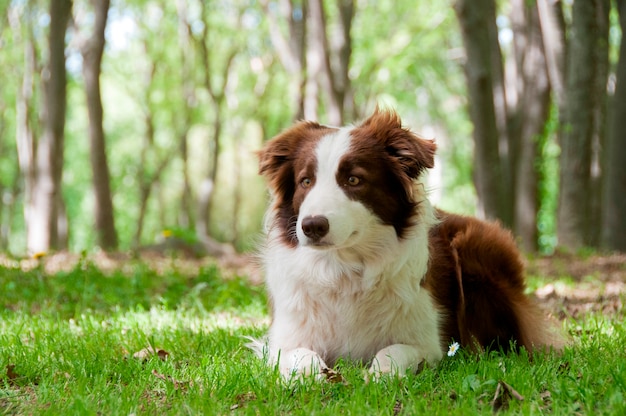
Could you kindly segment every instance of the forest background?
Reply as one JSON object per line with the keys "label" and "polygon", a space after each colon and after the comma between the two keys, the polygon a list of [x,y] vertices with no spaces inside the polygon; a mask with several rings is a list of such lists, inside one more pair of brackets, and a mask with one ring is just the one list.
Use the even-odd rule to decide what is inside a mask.
{"label": "forest background", "polygon": [[458,0],[454,1],[328,0],[175,0],[0,0],[0,251],[22,256],[55,251],[130,250],[165,242],[192,247],[201,255],[250,250],[258,241],[268,194],[258,174],[255,152],[267,140],[301,117],[339,126],[364,118],[378,105],[397,109],[407,127],[439,143],[437,166],[428,176],[431,200],[444,209],[498,219],[513,230],[525,251],[549,253],[558,248],[574,251],[587,247],[626,252],[626,43],[621,41],[626,21],[626,1],[594,0]]}

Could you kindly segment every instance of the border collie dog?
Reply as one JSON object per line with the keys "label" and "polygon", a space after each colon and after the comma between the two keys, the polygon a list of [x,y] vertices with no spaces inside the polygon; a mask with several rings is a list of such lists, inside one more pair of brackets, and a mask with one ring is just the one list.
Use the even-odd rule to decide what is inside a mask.
{"label": "border collie dog", "polygon": [[360,125],[341,128],[329,127],[313,122],[300,122],[273,139],[260,151],[260,172],[268,180],[272,201],[266,217],[267,240],[261,253],[272,310],[272,322],[266,341],[253,341],[251,347],[279,368],[283,376],[321,374],[340,359],[366,363],[373,376],[389,373],[401,375],[408,370],[416,371],[422,362],[437,363],[452,341],[472,350],[558,347],[560,342],[539,310],[524,293],[523,263],[510,233],[496,224],[444,212],[431,207],[420,176],[434,164],[435,142],[421,138],[404,127],[396,112],[378,110]]}

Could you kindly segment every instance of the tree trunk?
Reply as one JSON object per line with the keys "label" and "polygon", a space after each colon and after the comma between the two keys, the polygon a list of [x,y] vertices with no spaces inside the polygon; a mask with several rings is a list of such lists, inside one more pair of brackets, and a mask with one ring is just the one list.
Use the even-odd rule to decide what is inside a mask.
{"label": "tree trunk", "polygon": [[[148,154],[154,144],[154,135],[155,129],[149,102],[147,102],[147,112],[144,118],[146,129],[143,146],[141,152],[141,159],[139,177],[139,209],[137,221],[137,226],[133,240],[133,247],[136,249],[140,247],[144,224],[149,202],[154,186],[159,183],[163,173],[171,161],[171,154],[164,155],[158,162],[153,172],[148,172],[146,168],[147,164]],[[149,99],[149,86],[146,90],[146,99]]]}
{"label": "tree trunk", "polygon": [[[515,122],[515,113],[510,110],[510,94],[515,89],[509,89],[506,80],[505,65],[499,41],[499,30],[496,23],[496,2],[489,2],[489,7],[485,10],[490,52],[491,76],[493,89],[491,93],[493,97],[495,119],[498,138],[497,150],[499,158],[499,166],[501,171],[499,197],[499,206],[498,219],[509,227],[513,228],[515,202],[514,183],[514,177],[519,157],[519,135],[517,126]],[[514,84],[519,76],[514,72]]]}
{"label": "tree trunk", "polygon": [[152,184],[142,180],[139,187],[139,209],[137,217],[137,226],[133,238],[132,246],[136,251],[141,247],[141,239],[143,231],[149,198],[150,197]]}
{"label": "tree trunk", "polygon": [[340,0],[339,5],[340,27],[337,34],[331,37],[336,43],[335,49],[337,53],[335,69],[335,79],[334,88],[337,99],[342,108],[342,116],[344,123],[348,118],[353,121],[356,117],[356,112],[354,98],[350,79],[349,75],[350,61],[352,54],[352,45],[351,30],[355,12],[354,0]]}
{"label": "tree trunk", "polygon": [[182,164],[183,176],[183,187],[181,197],[181,205],[177,220],[180,227],[187,229],[193,229],[195,222],[195,218],[193,212],[193,203],[189,171],[188,142],[187,144],[188,134],[188,130],[186,127],[182,127],[183,131],[179,132],[179,146]]}
{"label": "tree trunk", "polygon": [[95,23],[93,33],[90,38],[85,41],[81,48],[81,52],[83,59],[83,76],[85,84],[86,100],[89,119],[90,152],[95,200],[94,208],[96,231],[100,247],[106,250],[116,249],[118,245],[118,237],[115,229],[113,207],[110,186],[110,176],[106,152],[105,136],[103,126],[103,112],[100,85],[101,62],[105,43],[105,30],[109,6],[109,0],[92,1],[94,7],[95,15]]}
{"label": "tree trunk", "polygon": [[[603,200],[604,204],[603,227],[603,246],[611,250],[626,252],[626,220],[624,216],[626,212],[626,170],[623,166],[626,162],[626,111],[626,41],[622,37],[619,53],[619,59],[616,71],[616,84],[613,102],[613,110],[611,127],[607,147],[607,161],[605,174],[606,178]],[[622,33],[626,33],[626,0],[618,0],[618,7]]]}
{"label": "tree trunk", "polygon": [[504,171],[501,165],[499,146],[500,137],[496,120],[496,114],[494,102],[494,82],[490,25],[490,20],[495,20],[495,5],[493,0],[458,0],[455,7],[461,29],[467,56],[465,67],[468,89],[470,118],[473,122],[474,154],[474,181],[478,196],[478,207],[479,215],[493,219],[499,218],[505,222],[508,216],[506,212],[506,181],[503,176]]}
{"label": "tree trunk", "polygon": [[[271,39],[279,59],[289,75],[290,81],[289,88],[293,103],[293,107],[297,109],[293,119],[299,120],[305,117],[305,94],[307,79],[305,72],[305,52],[307,25],[307,0],[303,0],[300,5],[295,5],[293,0],[278,0],[279,19],[270,6],[269,0],[262,0],[261,3],[269,23],[269,30]],[[287,35],[283,34],[280,27],[279,21],[287,21]]]}
{"label": "tree trunk", "polygon": [[193,60],[190,28],[187,16],[188,13],[186,0],[177,0],[178,26],[182,82],[181,88],[182,92],[183,113],[182,124],[177,128],[179,141],[179,149],[182,162],[183,180],[183,185],[182,194],[180,199],[181,205],[177,220],[179,225],[186,229],[193,229],[195,222],[193,212],[193,203],[190,180],[189,169],[188,144],[188,137],[189,129],[192,124],[193,106],[197,100],[195,95],[192,64]]}
{"label": "tree trunk", "polygon": [[597,5],[597,1],[577,1],[573,3],[571,32],[569,38],[566,102],[563,120],[561,127],[560,186],[559,205],[557,215],[557,230],[559,245],[567,249],[576,250],[590,243],[589,233],[591,209],[590,200],[593,194],[590,184],[591,179],[592,143],[594,128],[594,102],[598,95],[594,89],[595,84],[596,58],[595,52],[596,42],[596,24],[595,19]]}
{"label": "tree trunk", "polygon": [[353,0],[341,0],[338,5],[339,9],[338,30],[330,38],[335,42],[330,44],[323,0],[309,0],[308,5],[306,58],[307,76],[305,107],[305,119],[319,120],[318,112],[321,105],[324,109],[325,121],[332,125],[339,126],[344,125],[344,105],[347,101],[351,106],[350,87],[350,82],[348,74],[349,64],[352,49],[351,44],[350,32],[354,10]]}
{"label": "tree trunk", "polygon": [[561,0],[537,0],[537,5],[543,41],[551,88],[556,97],[557,105],[560,111],[565,108],[565,99],[564,95],[565,89],[564,70],[567,53],[567,47],[565,39],[565,21],[563,13],[562,4]]}
{"label": "tree trunk", "polygon": [[305,55],[306,71],[306,75],[304,84],[303,113],[304,120],[319,121],[318,109],[320,108],[320,88],[322,73],[322,59],[320,55],[320,48],[324,47],[320,45],[319,32],[321,32],[319,19],[315,19],[309,14],[307,21],[307,27],[306,38],[307,38]]}
{"label": "tree trunk", "polygon": [[[24,61],[21,87],[18,91],[16,99],[16,140],[19,166],[24,179],[24,221],[29,231],[33,209],[33,202],[36,183],[36,165],[35,160],[37,144],[32,120],[33,106],[34,78],[39,71],[37,60],[37,53],[29,19],[25,19],[24,23],[28,28],[24,31],[28,34],[24,40]],[[20,33],[20,27],[11,27],[15,33]]]}
{"label": "tree trunk", "polygon": [[200,186],[198,198],[198,213],[196,223],[196,232],[199,239],[203,242],[208,254],[215,255],[223,255],[234,251],[231,246],[217,242],[211,237],[210,228],[210,220],[213,196],[215,191],[221,145],[223,106],[225,102],[227,91],[227,87],[233,75],[232,65],[239,50],[233,48],[229,50],[225,63],[218,78],[222,81],[214,85],[212,77],[217,71],[212,66],[215,57],[212,55],[208,35],[209,24],[208,9],[205,3],[201,1],[201,14],[204,24],[200,38],[196,40],[200,49],[202,61],[203,85],[209,95],[213,106],[212,135],[210,139],[210,150],[209,171]]}
{"label": "tree trunk", "polygon": [[[6,222],[3,219],[5,212],[9,213],[9,206],[13,204],[9,202],[7,197],[14,197],[8,190],[6,190],[1,181],[0,183],[0,251],[4,252],[7,251],[8,240],[9,224],[11,224],[11,218],[10,216]],[[7,154],[7,150],[1,138],[6,136],[4,119],[0,118],[0,154]],[[4,113],[6,109],[4,103],[0,101],[0,114]]]}
{"label": "tree trunk", "polygon": [[528,252],[536,252],[538,240],[537,218],[538,208],[538,177],[536,166],[538,156],[537,147],[537,139],[542,133],[549,116],[550,102],[550,84],[538,12],[536,4],[531,3],[521,0],[517,0],[513,2],[515,9],[512,13],[523,19],[523,24],[519,26],[515,32],[515,38],[521,40],[515,44],[519,50],[516,54],[520,89],[517,110],[519,116],[515,128],[519,129],[517,162],[515,163],[514,186],[515,197],[514,222],[514,233],[521,239],[521,247]]}
{"label": "tree trunk", "polygon": [[233,160],[234,172],[233,170],[234,184],[232,193],[233,203],[233,213],[231,233],[232,233],[230,241],[235,247],[239,241],[240,235],[239,220],[241,216],[242,197],[242,193],[244,190],[242,186],[243,183],[242,178],[242,159],[241,155],[245,154],[245,147],[242,140],[243,123],[237,123],[234,133],[234,144]]}
{"label": "tree trunk", "polygon": [[[137,222],[137,226],[133,240],[133,246],[135,249],[140,248],[146,214],[148,209],[148,204],[155,184],[159,182],[162,175],[172,159],[173,154],[169,153],[159,157],[155,144],[155,133],[156,129],[154,119],[154,113],[152,107],[151,98],[154,86],[154,77],[157,70],[156,64],[153,60],[145,74],[144,93],[143,99],[144,117],[144,123],[145,129],[141,151],[138,176],[139,180],[139,194],[140,198]],[[149,168],[150,163],[148,161],[150,153],[154,153],[157,160],[153,172]]]}
{"label": "tree trunk", "polygon": [[607,116],[608,106],[607,83],[609,75],[609,32],[610,24],[609,15],[611,7],[611,0],[595,0],[596,5],[595,9],[594,52],[594,75],[593,94],[591,101],[593,105],[592,122],[590,180],[590,211],[588,227],[587,244],[593,247],[600,247],[602,220],[602,189],[604,182],[603,177],[605,168],[603,165],[604,153],[607,143]]}
{"label": "tree trunk", "polygon": [[64,133],[66,101],[65,37],[67,27],[71,13],[71,0],[51,0],[50,7],[49,61],[44,74],[44,100],[42,112],[44,123],[44,131],[37,148],[35,188],[33,190],[33,205],[29,217],[27,236],[27,243],[29,252],[34,253],[63,248],[58,226],[62,211],[60,207],[61,200],[61,184],[63,161]]}
{"label": "tree trunk", "polygon": [[214,103],[216,117],[213,119],[213,130],[210,145],[210,149],[211,159],[209,163],[209,170],[202,182],[198,194],[198,214],[196,224],[196,230],[199,237],[203,240],[208,240],[210,235],[211,206],[217,179],[220,150],[220,140],[222,133],[221,106],[221,102]]}

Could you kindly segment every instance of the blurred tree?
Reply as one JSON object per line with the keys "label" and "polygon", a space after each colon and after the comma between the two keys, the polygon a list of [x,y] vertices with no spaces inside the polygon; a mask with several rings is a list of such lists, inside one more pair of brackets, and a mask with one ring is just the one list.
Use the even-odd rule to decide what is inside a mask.
{"label": "blurred tree", "polygon": [[[307,9],[308,15],[306,29],[306,60],[307,78],[305,87],[304,118],[311,120],[319,120],[318,111],[323,108],[328,124],[339,126],[344,125],[344,107],[348,104],[351,109],[352,98],[350,94],[350,80],[348,76],[348,72],[352,47],[350,33],[354,11],[354,5],[352,0],[342,0],[338,1],[339,17],[335,23],[338,27],[330,37],[328,33],[327,14],[322,0],[309,0]],[[334,40],[329,43],[329,38]]]}
{"label": "blurred tree", "polygon": [[590,206],[590,221],[588,225],[588,245],[596,248],[600,247],[600,243],[602,231],[602,191],[606,177],[606,153],[608,128],[609,100],[608,87],[610,80],[614,75],[614,63],[610,63],[610,29],[611,23],[610,19],[612,4],[612,0],[597,0],[595,15],[595,38],[594,57],[595,67],[593,81],[593,89],[592,130],[590,178],[591,191]]}
{"label": "blurred tree", "polygon": [[537,0],[537,6],[541,29],[541,33],[543,41],[545,57],[550,81],[550,86],[555,96],[556,104],[558,108],[564,108],[565,102],[564,92],[565,90],[564,72],[566,51],[566,24],[563,9],[563,5],[561,0]]}
{"label": "blurred tree", "polygon": [[[143,93],[141,97],[141,107],[143,111],[144,131],[140,152],[140,157],[138,167],[139,197],[138,218],[132,245],[136,249],[140,248],[149,201],[154,187],[160,180],[165,170],[172,160],[174,153],[167,149],[161,150],[156,143],[155,106],[152,99],[155,89],[155,76],[158,64],[162,61],[157,58],[149,59],[144,76],[145,80],[141,89]],[[148,49],[148,45],[145,45],[146,55],[149,55]],[[150,165],[154,165],[153,169]]]}
{"label": "blurred tree", "polygon": [[[337,125],[366,116],[377,104],[397,108],[407,125],[428,137],[436,137],[439,147],[437,169],[430,174],[428,186],[434,201],[447,209],[473,214],[475,195],[470,176],[473,169],[482,211],[511,225],[527,250],[532,250],[537,239],[537,205],[541,205],[542,234],[554,218],[558,180],[545,178],[558,170],[558,148],[554,139],[560,117],[561,142],[567,129],[566,105],[570,105],[568,87],[573,64],[565,39],[572,3],[548,0],[498,2],[457,0],[457,21],[450,2],[416,2],[385,0],[264,0],[260,2],[221,0],[119,0],[111,3],[109,13],[97,19],[90,2],[75,3],[76,27],[90,29],[67,32],[67,67],[68,71],[66,145],[72,147],[72,157],[64,160],[63,191],[72,226],[71,248],[88,250],[93,243],[104,246],[92,225],[104,205],[98,202],[93,210],[89,168],[105,166],[103,162],[88,163],[90,150],[84,136],[91,126],[103,123],[102,140],[106,130],[110,183],[120,248],[152,244],[164,229],[205,243],[214,254],[230,250],[216,241],[233,241],[239,248],[251,245],[262,221],[265,193],[256,174],[254,150],[296,118],[309,117]],[[9,210],[29,212],[37,173],[37,140],[43,140],[45,100],[44,80],[52,73],[41,66],[49,59],[46,41],[53,28],[48,2],[28,0],[0,4],[0,84],[0,129],[1,237],[19,252],[26,245],[23,221]],[[612,149],[606,158],[619,156],[619,141],[603,142],[603,97],[594,98],[589,181],[589,218],[599,209],[598,180],[606,180],[603,202],[616,195],[609,192],[609,176],[615,160],[603,167],[602,145]],[[600,91],[607,79],[606,36],[608,25],[603,12],[593,16],[597,42],[592,56],[594,91]],[[85,92],[80,81],[80,69],[99,73],[102,110],[98,110],[86,96],[90,76],[84,72]],[[476,129],[474,142],[465,107],[468,98]],[[106,31],[106,42],[91,49],[97,23],[99,36]],[[14,138],[18,144],[20,175],[16,175]],[[97,69],[90,51],[103,50]],[[72,46],[84,42],[82,61]],[[88,124],[83,111],[90,108],[90,117],[102,121]],[[467,83],[458,62],[466,58]],[[592,0],[596,11],[608,0]],[[535,188],[541,183],[540,203]],[[613,47],[618,38],[611,30]],[[79,10],[89,10],[81,20]]]}
{"label": "blurred tree", "polygon": [[24,197],[24,176],[32,156],[28,151],[37,127],[35,114],[36,93],[39,59],[33,32],[33,21],[37,19],[31,14],[24,13],[14,5],[6,1],[0,8],[0,62],[0,66],[5,69],[0,72],[0,113],[0,196],[0,250],[8,250],[16,241],[24,245],[22,227],[23,216],[21,203]]}
{"label": "blurred tree", "polygon": [[[124,69],[123,76],[134,75],[137,81],[128,85],[130,94],[140,110],[139,118],[141,127],[136,142],[136,153],[139,157],[134,159],[135,184],[138,190],[137,200],[133,206],[136,217],[131,245],[135,249],[140,249],[145,243],[154,241],[154,235],[172,227],[180,218],[184,218],[186,228],[191,217],[184,213],[169,221],[166,212],[171,209],[178,214],[181,206],[178,190],[167,192],[172,176],[179,180],[179,170],[168,178],[168,171],[179,157],[184,160],[182,177],[188,180],[186,144],[188,132],[194,122],[195,87],[193,73],[188,72],[192,45],[186,45],[187,52],[176,47],[180,36],[188,34],[188,30],[182,33],[177,9],[180,5],[165,1],[147,1],[139,0],[129,5],[128,9],[137,25],[137,43],[128,51],[136,61],[133,67]],[[186,181],[183,188],[190,187]],[[181,53],[183,58],[181,71]],[[151,18],[144,18],[146,14]]]}
{"label": "blurred tree", "polygon": [[538,238],[537,215],[539,209],[537,164],[539,156],[537,144],[538,137],[542,135],[549,117],[551,99],[549,75],[538,9],[535,3],[523,0],[512,0],[510,13],[513,35],[514,75],[506,89],[508,106],[507,133],[510,146],[513,193],[513,230],[520,239],[523,247],[526,251],[533,252],[537,250]]}
{"label": "blurred tree", "polygon": [[[290,0],[282,0],[277,4],[264,0],[263,4],[266,15],[270,21],[270,34],[275,49],[285,70],[289,72],[293,81],[290,90],[298,110],[294,115],[295,119],[320,120],[319,112],[323,110],[325,122],[338,126],[344,124],[347,115],[351,120],[355,114],[349,69],[352,47],[351,29],[355,11],[354,0],[341,0],[332,3],[337,7],[337,15],[330,26],[328,20],[327,3],[321,0],[304,0],[297,2]],[[282,32],[280,21],[286,22],[286,28]]]}
{"label": "blurred tree", "polygon": [[[458,0],[456,6],[467,53],[466,72],[470,104],[470,117],[474,125],[475,163],[475,182],[480,204],[486,217],[499,219],[512,228],[526,250],[535,251],[537,246],[538,182],[537,165],[538,159],[537,138],[543,135],[549,119],[552,91],[559,111],[559,141],[561,148],[560,196],[557,214],[559,245],[575,249],[587,245],[597,246],[600,228],[602,161],[601,151],[604,144],[607,108],[606,87],[609,71],[609,0],[578,0],[573,2],[569,46],[565,48],[565,27],[561,2],[511,0],[510,15],[512,40],[509,54],[502,54],[496,26],[496,2],[492,0],[469,1]],[[504,62],[504,83],[501,69]]]}
{"label": "blurred tree", "polygon": [[177,118],[176,128],[182,165],[183,185],[180,200],[181,204],[178,219],[178,225],[186,229],[195,229],[195,221],[189,167],[189,160],[188,137],[197,100],[193,79],[193,48],[191,42],[191,28],[188,19],[188,5],[186,0],[176,0],[176,7],[178,22],[178,44],[180,52],[181,88],[181,116]]}
{"label": "blurred tree", "polygon": [[[605,248],[626,252],[626,223],[625,219],[626,207],[626,170],[624,166],[626,158],[626,42],[622,37],[619,53],[619,58],[616,73],[616,83],[613,101],[613,114],[606,148],[607,160],[605,174],[606,182],[603,200],[604,205],[603,220],[603,230],[602,243]],[[618,0],[617,4],[622,35],[626,34],[626,0]]]}
{"label": "blurred tree", "polygon": [[560,189],[557,222],[558,240],[560,246],[570,249],[578,249],[584,246],[597,245],[597,237],[599,210],[594,205],[599,199],[599,177],[601,173],[599,150],[603,141],[605,121],[606,89],[608,70],[608,20],[610,5],[609,0],[576,0],[572,7],[572,21],[569,37],[564,108],[560,109],[562,115],[560,131]]}
{"label": "blurred tree", "polygon": [[[19,186],[20,180],[19,164],[13,163],[6,163],[0,170],[0,251],[6,250],[9,246],[9,240],[11,236],[12,221],[16,205],[15,201],[20,192]],[[15,148],[7,138],[9,136],[8,131],[10,125],[8,121],[5,117],[0,117],[0,154],[9,155],[15,155]],[[4,99],[6,97],[0,97],[0,114],[4,115],[10,112]]]}
{"label": "blurred tree", "polygon": [[[293,104],[289,106],[297,110],[293,116],[296,120],[305,118],[304,108],[306,77],[305,69],[306,65],[306,48],[307,4],[307,0],[296,1],[292,0],[281,0],[274,2],[267,0],[261,1],[266,16],[269,21],[269,32],[275,51],[290,79],[289,94]],[[279,22],[285,22],[286,26],[284,31]]]}
{"label": "blurred tree", "polygon": [[[32,14],[29,8],[31,2],[27,2],[21,19],[14,15],[10,21],[13,32],[19,35],[18,39],[23,49],[23,63],[21,77],[21,86],[17,92],[16,101],[16,139],[20,169],[24,179],[24,216],[27,229],[29,229],[28,223],[31,216],[30,211],[33,203],[36,178],[36,165],[35,160],[37,143],[36,138],[38,134],[36,119],[36,91],[37,75],[40,71],[39,56],[34,35]],[[12,11],[17,14],[16,10]]]}
{"label": "blurred tree", "polygon": [[61,182],[63,167],[63,156],[66,98],[65,37],[71,14],[72,4],[70,0],[51,0],[50,5],[50,31],[48,37],[48,58],[43,74],[43,104],[42,108],[43,130],[40,140],[36,144],[32,136],[23,143],[30,147],[28,151],[32,157],[27,163],[26,169],[32,197],[25,208],[27,220],[27,243],[29,252],[33,253],[64,248],[67,244],[67,220],[61,190]]}
{"label": "blurred tree", "polygon": [[[509,166],[508,142],[500,137],[507,132],[498,127],[498,112],[503,110],[501,65],[499,47],[495,22],[496,13],[494,0],[458,0],[455,7],[459,20],[466,52],[465,70],[468,88],[470,118],[474,126],[473,134],[475,151],[474,180],[478,196],[479,213],[488,218],[498,218],[508,225],[513,225],[510,210],[512,206],[510,195],[511,187],[510,178],[506,174]],[[496,105],[497,100],[501,105]]]}
{"label": "blurred tree", "polygon": [[[206,2],[200,1],[200,16],[202,28],[194,39],[200,51],[200,59],[198,63],[200,65],[202,81],[201,85],[209,95],[213,112],[212,129],[209,148],[211,153],[210,159],[207,164],[208,171],[201,184],[198,191],[198,214],[196,218],[196,232],[198,237],[206,247],[208,253],[214,255],[222,255],[232,251],[230,246],[217,242],[210,234],[211,211],[219,167],[224,118],[224,109],[228,92],[227,88],[229,83],[236,75],[234,68],[235,59],[240,49],[236,43],[226,42],[225,51],[215,47],[219,31],[212,28],[211,13]],[[241,21],[244,11],[241,5],[231,4],[233,16],[234,30],[241,30]],[[220,69],[218,63],[222,57],[218,57],[218,53],[224,54]],[[226,40],[225,36],[220,40]]]}
{"label": "blurred tree", "polygon": [[[202,179],[214,177],[213,190],[205,201],[217,198],[221,203],[207,203],[210,214],[202,227],[213,239],[228,240],[236,237],[245,246],[261,223],[265,194],[255,174],[254,151],[266,139],[288,124],[301,105],[294,105],[288,86],[296,84],[302,94],[307,67],[303,46],[299,53],[301,71],[291,73],[281,68],[281,51],[274,47],[270,28],[280,29],[288,43],[304,45],[308,1],[267,1],[267,11],[258,4],[245,1],[216,1],[179,0],[172,2],[149,0],[120,0],[112,3],[107,19],[106,38],[100,76],[104,121],[117,228],[121,248],[150,243],[163,229],[181,227],[191,235],[196,224]],[[330,120],[330,104],[334,105],[333,118],[350,120],[372,109],[379,98],[398,97],[396,103],[410,125],[418,118],[426,125],[434,114],[464,118],[454,110],[456,99],[444,110],[450,84],[459,87],[454,64],[447,64],[446,48],[434,48],[442,37],[449,41],[449,13],[441,6],[414,7],[385,0],[380,2],[333,1],[318,4],[319,47],[314,55],[324,60],[315,81],[319,84],[319,115]],[[73,155],[64,162],[63,192],[71,215],[72,249],[87,249],[99,239],[92,224],[101,204],[93,208],[89,182],[88,143],[83,137],[90,127],[82,113],[90,101],[82,89],[80,69],[87,70],[90,57],[81,57],[75,48],[92,36],[96,20],[88,1],[76,4],[76,27],[89,29],[68,31],[68,111],[65,135]],[[0,76],[4,85],[32,85],[27,107],[21,106],[20,114],[29,124],[20,124],[20,138],[41,136],[36,110],[41,104],[40,63],[51,18],[40,1],[11,2],[7,7],[16,17],[11,24],[21,31],[3,31],[1,59],[5,70]],[[4,192],[13,186],[9,177],[11,154],[1,154]],[[4,112],[10,133],[16,131],[17,115]],[[1,89],[9,108],[17,101],[9,88]],[[10,220],[15,234],[23,234],[23,223]],[[28,160],[23,144],[28,142],[20,139],[20,162]],[[23,242],[13,237],[10,244],[19,252]],[[290,4],[289,22],[279,7]],[[354,106],[351,91],[359,91],[359,106]],[[349,37],[351,32],[359,34],[357,48]],[[14,205],[21,208],[27,198],[18,196]],[[275,26],[266,17],[269,10],[277,17]],[[24,55],[30,37],[34,53]],[[401,25],[393,23],[406,16],[412,17]],[[22,36],[28,24],[33,36]],[[338,117],[337,107],[344,107],[344,114]],[[345,96],[344,100],[331,97],[331,93]],[[359,64],[352,65],[355,50]],[[284,31],[291,24],[300,29]],[[149,81],[152,63],[156,67]],[[444,78],[446,82],[428,82]],[[21,41],[11,41],[20,34]],[[388,43],[387,31],[393,39]]]}
{"label": "blurred tree", "polygon": [[105,30],[109,7],[109,0],[92,0],[94,15],[93,31],[90,37],[82,39],[80,49],[83,60],[82,65],[82,72],[85,84],[86,102],[89,118],[90,149],[93,187],[95,198],[94,214],[99,246],[106,250],[116,249],[118,245],[118,239],[115,225],[110,183],[110,176],[106,151],[106,144],[103,123],[103,112],[100,85],[101,64],[105,43]]}

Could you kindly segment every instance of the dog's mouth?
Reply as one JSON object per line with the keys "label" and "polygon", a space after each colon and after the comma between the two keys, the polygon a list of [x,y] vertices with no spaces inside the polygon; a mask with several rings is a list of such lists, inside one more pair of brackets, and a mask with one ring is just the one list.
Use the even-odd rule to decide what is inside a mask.
{"label": "dog's mouth", "polygon": [[315,241],[317,242],[312,242],[306,245],[316,248],[325,249],[325,248],[329,248],[334,246],[335,245],[329,242]]}
{"label": "dog's mouth", "polygon": [[339,249],[348,247],[352,246],[352,240],[360,233],[357,231],[353,231],[349,237],[341,244],[336,244],[335,242],[323,239],[318,240],[314,240],[310,239],[302,245],[322,250],[327,249]]}

